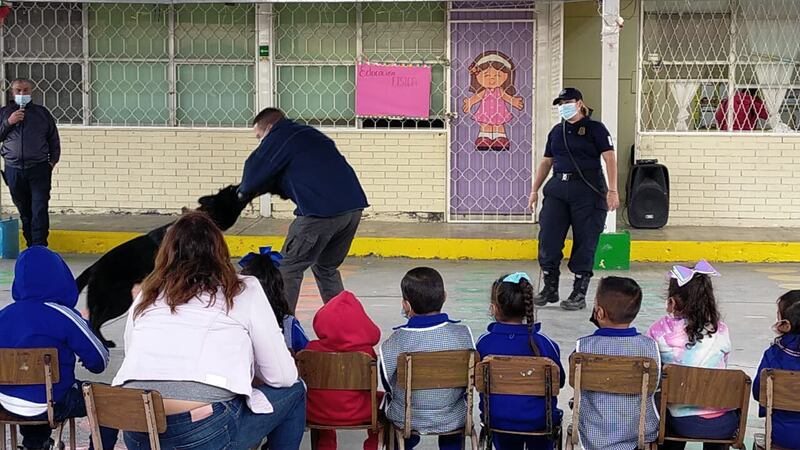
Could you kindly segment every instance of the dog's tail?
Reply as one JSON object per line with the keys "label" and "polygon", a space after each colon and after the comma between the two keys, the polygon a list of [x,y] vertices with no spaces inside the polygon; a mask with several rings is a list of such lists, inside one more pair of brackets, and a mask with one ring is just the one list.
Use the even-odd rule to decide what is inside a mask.
{"label": "dog's tail", "polygon": [[79,293],[84,289],[89,282],[93,272],[94,264],[83,271],[76,280],[77,288]]}

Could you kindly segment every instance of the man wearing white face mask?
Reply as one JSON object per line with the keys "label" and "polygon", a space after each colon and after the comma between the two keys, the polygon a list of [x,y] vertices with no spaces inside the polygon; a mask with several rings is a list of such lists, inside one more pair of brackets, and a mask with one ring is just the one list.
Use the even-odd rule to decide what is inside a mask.
{"label": "man wearing white face mask", "polygon": [[30,79],[18,78],[11,83],[12,102],[0,110],[0,138],[3,142],[0,150],[5,164],[3,177],[9,188],[13,200],[19,212],[22,223],[24,237],[28,246],[39,245],[47,246],[49,227],[48,204],[50,196],[52,170],[59,160],[61,151],[59,135],[54,118],[47,108],[31,102],[31,95],[34,85]]}
{"label": "man wearing white face mask", "polygon": [[[544,155],[535,176],[530,197],[530,208],[535,209],[538,202],[539,190],[552,169],[553,177],[544,188],[544,198],[540,219],[538,261],[544,276],[544,287],[535,299],[535,305],[540,306],[559,302],[559,284],[560,266],[565,239],[571,226],[573,236],[573,246],[568,266],[575,275],[572,293],[560,306],[566,310],[579,310],[586,307],[586,295],[593,272],[594,257],[599,238],[604,228],[607,212],[615,210],[619,206],[616,165],[613,141],[607,129],[601,122],[592,120],[589,116],[588,108],[584,105],[581,92],[574,88],[565,88],[552,103],[558,106],[562,121],[552,129],[548,136]],[[601,159],[605,161],[608,172],[607,183],[602,170]]]}

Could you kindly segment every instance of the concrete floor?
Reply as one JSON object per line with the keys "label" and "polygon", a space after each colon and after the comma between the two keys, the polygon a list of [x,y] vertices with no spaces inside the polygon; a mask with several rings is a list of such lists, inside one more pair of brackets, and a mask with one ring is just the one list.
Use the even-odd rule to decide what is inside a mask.
{"label": "concrete floor", "polygon": [[[476,338],[483,332],[490,321],[488,310],[488,290],[493,280],[502,274],[522,270],[537,275],[536,267],[532,262],[418,261],[399,259],[350,258],[342,269],[346,287],[360,297],[370,315],[387,337],[393,326],[403,323],[400,313],[400,279],[407,270],[419,265],[433,266],[443,274],[449,295],[445,310],[454,318],[462,320],[471,327]],[[730,328],[734,346],[729,367],[743,370],[753,377],[763,352],[771,343],[773,336],[770,326],[775,322],[775,299],[787,289],[800,288],[800,264],[769,265],[726,264],[717,267],[724,276],[715,280],[716,292],[725,320]],[[560,345],[565,366],[576,339],[593,331],[594,326],[588,322],[589,310],[569,313],[553,307],[538,310],[538,318],[543,324],[543,331]],[[621,274],[635,278],[644,289],[644,305],[635,325],[643,330],[664,313],[667,265],[635,264],[633,270]],[[121,348],[124,320],[118,320],[105,327],[104,334],[121,345],[111,351],[112,362],[106,373],[96,376],[79,369],[77,375],[81,379],[109,382],[116,372],[123,357]],[[313,279],[306,278],[297,315],[312,337],[311,319],[321,303]],[[13,261],[0,260],[0,307],[8,305],[13,277]],[[340,433],[340,449],[360,449],[361,433]],[[70,256],[67,261],[76,275],[95,260],[97,256]],[[756,417],[755,403],[751,403],[748,435],[763,428],[763,421]],[[564,409],[573,391],[569,387],[560,394],[560,405]],[[562,297],[568,294],[571,280],[562,279]],[[82,422],[80,442],[86,442],[87,424]],[[425,440],[419,449],[435,448],[432,440]],[[303,449],[311,448],[305,442]],[[83,296],[79,307],[83,307]]]}

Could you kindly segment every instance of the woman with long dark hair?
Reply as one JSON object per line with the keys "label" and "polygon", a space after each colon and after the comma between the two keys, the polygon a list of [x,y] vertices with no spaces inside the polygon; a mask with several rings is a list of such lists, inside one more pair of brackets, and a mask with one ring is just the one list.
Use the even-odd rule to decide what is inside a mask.
{"label": "woman with long dark hair", "polygon": [[[607,213],[619,207],[616,160],[612,136],[604,125],[590,117],[591,111],[584,103],[582,93],[576,88],[564,88],[553,101],[553,106],[558,106],[561,122],[553,127],[548,135],[544,154],[535,175],[529,200],[530,207],[535,212],[539,199],[539,192],[551,171],[553,177],[544,185],[542,209],[539,218],[538,260],[545,284],[534,300],[536,306],[542,307],[560,301],[559,293],[560,269],[567,232],[572,229],[573,244],[567,268],[575,274],[571,295],[560,304],[562,309],[573,311],[584,309],[586,305],[586,298],[593,271],[595,253],[599,238],[604,229]],[[607,181],[602,169],[601,161],[605,162],[608,172]]]}
{"label": "woman with long dark hair", "polygon": [[[305,391],[265,293],[256,278],[237,275],[221,232],[209,217],[200,212],[189,212],[181,217],[169,228],[157,254],[153,272],[146,278],[128,316],[125,331],[125,359],[113,382],[117,386],[157,390],[163,395],[167,417],[167,431],[159,436],[162,448],[223,449],[251,449],[267,437],[270,450],[295,450],[299,448],[305,424]],[[126,432],[123,437],[129,449],[149,449],[147,434]],[[252,387],[254,377],[264,382],[256,388]]]}

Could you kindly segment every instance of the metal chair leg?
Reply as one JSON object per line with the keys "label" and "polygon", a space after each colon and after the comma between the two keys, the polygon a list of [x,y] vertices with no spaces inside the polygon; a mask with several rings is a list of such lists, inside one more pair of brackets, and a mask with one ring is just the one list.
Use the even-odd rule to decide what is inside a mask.
{"label": "metal chair leg", "polygon": [[16,424],[10,424],[10,428],[11,446],[13,450],[15,450],[18,448],[17,435],[18,429]]}
{"label": "metal chair leg", "polygon": [[75,418],[70,418],[69,420],[70,432],[69,430],[70,436],[70,450],[76,450],[77,446],[76,425]]}

